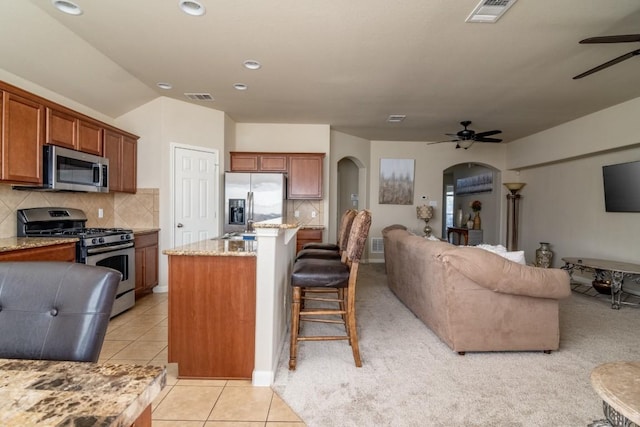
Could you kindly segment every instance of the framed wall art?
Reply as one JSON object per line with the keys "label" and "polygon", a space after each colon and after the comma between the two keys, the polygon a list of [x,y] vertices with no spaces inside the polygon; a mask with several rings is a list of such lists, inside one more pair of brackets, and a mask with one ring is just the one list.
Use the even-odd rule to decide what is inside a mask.
{"label": "framed wall art", "polygon": [[388,204],[409,205],[413,205],[414,179],[414,159],[388,159],[380,158],[380,165],[379,190],[379,204]]}
{"label": "framed wall art", "polygon": [[469,177],[457,179],[456,182],[456,195],[470,194],[477,193],[487,192],[491,192],[493,187],[492,183],[493,173],[487,173],[485,174],[477,175]]}

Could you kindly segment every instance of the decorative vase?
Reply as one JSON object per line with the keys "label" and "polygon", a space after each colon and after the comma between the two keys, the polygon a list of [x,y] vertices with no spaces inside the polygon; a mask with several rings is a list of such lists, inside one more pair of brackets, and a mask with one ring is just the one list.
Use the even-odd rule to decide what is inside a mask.
{"label": "decorative vase", "polygon": [[473,229],[476,230],[480,230],[481,228],[481,220],[480,216],[479,211],[477,211],[475,212],[475,216],[473,219]]}
{"label": "decorative vase", "polygon": [[461,208],[459,208],[456,215],[456,221],[455,226],[458,227],[462,227],[464,226],[463,219],[463,212]]}
{"label": "decorative vase", "polygon": [[472,220],[468,220],[470,221],[467,221],[466,225],[468,229],[473,229],[474,225],[474,221]]}
{"label": "decorative vase", "polygon": [[550,248],[550,244],[547,242],[540,242],[540,247],[535,251],[536,257],[536,267],[547,268],[551,266],[553,255],[553,253]]}

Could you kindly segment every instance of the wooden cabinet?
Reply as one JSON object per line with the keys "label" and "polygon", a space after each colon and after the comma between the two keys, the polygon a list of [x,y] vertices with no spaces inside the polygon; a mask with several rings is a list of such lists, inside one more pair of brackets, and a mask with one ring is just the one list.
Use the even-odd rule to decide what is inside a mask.
{"label": "wooden cabinet", "polygon": [[[115,181],[115,187],[111,185],[110,191],[136,192],[137,178],[136,170],[137,162],[137,137],[106,124],[8,84],[0,81],[0,181],[16,183],[42,184],[42,145],[48,143],[96,155],[110,157],[110,180]],[[105,143],[107,129],[111,139]],[[109,149],[109,156],[104,152]]]}
{"label": "wooden cabinet", "polygon": [[256,301],[256,256],[193,256],[169,255],[169,307],[168,362],[178,363],[178,378],[227,378],[250,379],[254,368],[255,353]]}
{"label": "wooden cabinet", "polygon": [[103,153],[103,128],[97,123],[84,120],[78,120],[78,135],[77,150],[101,156]]}
{"label": "wooden cabinet", "polygon": [[288,190],[287,195],[288,199],[322,199],[322,187],[323,165],[324,154],[293,154],[288,156],[288,182],[287,180]]}
{"label": "wooden cabinet", "polygon": [[10,251],[0,252],[0,262],[7,261],[56,261],[75,262],[76,256],[76,242],[69,242],[33,248],[18,249]]}
{"label": "wooden cabinet", "polygon": [[254,153],[235,153],[233,151],[230,155],[230,171],[235,172],[254,172],[258,171],[258,154]]}
{"label": "wooden cabinet", "polygon": [[71,149],[76,149],[78,136],[77,137],[78,127],[77,125],[78,119],[74,116],[65,112],[48,107],[46,110],[46,141],[47,143]]}
{"label": "wooden cabinet", "polygon": [[235,172],[282,172],[288,174],[287,185],[287,199],[322,199],[324,153],[265,153],[243,152],[230,152],[230,171]]}
{"label": "wooden cabinet", "polygon": [[275,172],[282,172],[286,173],[288,168],[287,161],[287,156],[283,154],[277,154],[261,154],[259,157],[259,167],[260,171]]}
{"label": "wooden cabinet", "polygon": [[135,193],[137,188],[137,140],[131,136],[121,133],[111,129],[106,129],[104,132],[103,146],[104,156],[109,159],[109,190],[122,192]]}
{"label": "wooden cabinet", "polygon": [[288,165],[287,162],[287,155],[284,153],[261,153],[239,152],[230,152],[230,171],[239,172],[279,172],[286,173]]}
{"label": "wooden cabinet", "polygon": [[135,292],[136,298],[150,293],[154,287],[158,284],[158,231],[145,233],[137,233],[134,235],[135,249]]}
{"label": "wooden cabinet", "polygon": [[103,127],[98,123],[83,119],[69,110],[47,107],[46,112],[46,142],[55,145],[92,154],[99,155],[103,155]]}
{"label": "wooden cabinet", "polygon": [[297,231],[296,239],[297,237],[296,244],[296,253],[301,250],[304,244],[313,242],[314,243],[322,243],[322,230],[318,229],[301,229]]}
{"label": "wooden cabinet", "polygon": [[5,90],[2,94],[1,147],[0,156],[1,163],[0,174],[0,180],[19,183],[32,183],[37,184],[42,183],[42,149],[45,132],[44,122],[45,118],[45,107],[39,102],[26,96],[15,94]]}

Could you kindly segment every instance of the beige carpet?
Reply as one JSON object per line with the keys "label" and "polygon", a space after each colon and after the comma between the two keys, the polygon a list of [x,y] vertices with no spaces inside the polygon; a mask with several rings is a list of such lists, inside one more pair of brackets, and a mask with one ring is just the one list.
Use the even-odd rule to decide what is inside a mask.
{"label": "beige carpet", "polygon": [[[345,341],[301,343],[297,371],[288,371],[288,341],[285,345],[273,388],[309,426],[585,426],[595,419],[603,418],[600,400],[590,385],[589,374],[594,367],[604,362],[640,359],[640,308],[625,306],[619,311],[610,309],[608,299],[575,293],[561,304],[561,349],[549,355],[538,352],[502,353],[469,353],[462,357],[453,352],[403,305],[387,288],[383,263],[361,266],[357,304],[363,368],[355,368],[350,348]],[[323,327],[312,324],[305,324],[306,328]]]}

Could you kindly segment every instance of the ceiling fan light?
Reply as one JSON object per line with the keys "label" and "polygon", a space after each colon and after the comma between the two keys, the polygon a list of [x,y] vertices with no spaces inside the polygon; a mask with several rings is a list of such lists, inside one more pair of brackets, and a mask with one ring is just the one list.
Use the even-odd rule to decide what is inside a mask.
{"label": "ceiling fan light", "polygon": [[468,140],[460,140],[457,145],[458,145],[459,148],[467,149],[471,147],[474,143],[475,141],[471,139],[466,139]]}

